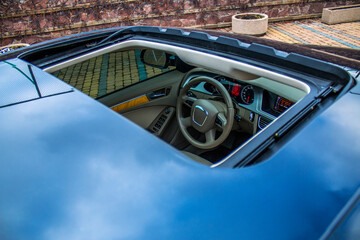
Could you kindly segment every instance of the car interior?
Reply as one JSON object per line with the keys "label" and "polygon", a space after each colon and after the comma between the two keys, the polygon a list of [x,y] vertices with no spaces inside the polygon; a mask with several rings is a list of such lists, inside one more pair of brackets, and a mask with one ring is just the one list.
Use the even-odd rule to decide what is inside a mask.
{"label": "car interior", "polygon": [[283,116],[285,112],[301,101],[311,90],[308,84],[289,76],[225,57],[193,49],[142,40],[130,40],[115,44],[105,48],[91,52],[46,68],[45,70],[99,101],[110,108],[168,143],[195,161],[211,167],[219,166],[249,143],[260,137],[262,133],[269,126]]}

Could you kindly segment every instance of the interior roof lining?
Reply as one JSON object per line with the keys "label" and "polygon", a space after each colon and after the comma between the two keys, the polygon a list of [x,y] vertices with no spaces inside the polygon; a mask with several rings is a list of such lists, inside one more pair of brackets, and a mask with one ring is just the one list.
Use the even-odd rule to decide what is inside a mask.
{"label": "interior roof lining", "polygon": [[89,59],[95,57],[108,53],[122,49],[138,47],[143,47],[161,50],[172,53],[180,57],[180,59],[188,64],[204,68],[244,81],[255,79],[259,77],[259,76],[268,78],[272,80],[295,88],[304,92],[307,94],[310,92],[310,87],[306,84],[296,79],[258,67],[249,64],[226,58],[194,50],[167,44],[153,42],[145,40],[130,40],[121,42],[95,51],[55,65],[44,69],[47,72],[51,73],[64,68]]}

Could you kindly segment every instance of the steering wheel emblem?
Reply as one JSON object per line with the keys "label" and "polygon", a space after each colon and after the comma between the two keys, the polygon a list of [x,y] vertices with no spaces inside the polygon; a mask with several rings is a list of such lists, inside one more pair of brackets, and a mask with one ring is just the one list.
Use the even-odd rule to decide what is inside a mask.
{"label": "steering wheel emblem", "polygon": [[205,110],[202,106],[196,105],[194,110],[192,118],[193,122],[200,126],[203,126],[208,116],[208,111]]}

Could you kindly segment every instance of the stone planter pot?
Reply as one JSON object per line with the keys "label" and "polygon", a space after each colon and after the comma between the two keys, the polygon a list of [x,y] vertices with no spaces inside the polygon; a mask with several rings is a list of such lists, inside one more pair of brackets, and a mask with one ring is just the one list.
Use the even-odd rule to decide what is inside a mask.
{"label": "stone planter pot", "polygon": [[245,13],[241,14],[237,14],[232,16],[232,32],[237,33],[249,35],[254,35],[256,36],[265,34],[268,28],[268,17],[266,14],[258,13]]}
{"label": "stone planter pot", "polygon": [[349,5],[345,6],[328,8],[324,8],[322,14],[322,22],[329,24],[334,24],[348,22],[359,21],[360,19],[360,4],[356,4],[358,5]]}

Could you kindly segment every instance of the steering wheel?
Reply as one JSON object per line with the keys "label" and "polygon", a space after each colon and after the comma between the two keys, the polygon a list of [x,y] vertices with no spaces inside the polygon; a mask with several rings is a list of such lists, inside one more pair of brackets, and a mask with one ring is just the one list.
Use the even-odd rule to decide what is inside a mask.
{"label": "steering wheel", "polygon": [[[185,138],[194,146],[203,149],[211,149],[220,145],[228,136],[232,128],[234,120],[234,109],[232,100],[228,92],[220,82],[210,77],[204,76],[200,76],[192,79],[181,89],[177,101],[176,114],[180,129]],[[219,101],[204,99],[199,99],[192,94],[188,93],[191,87],[200,83],[205,82],[214,86],[222,96],[225,102],[225,103]],[[202,142],[196,139],[189,133],[188,128],[192,127],[197,131],[205,135],[205,142]],[[183,105],[192,109],[189,117],[183,117]],[[216,138],[216,131],[221,130],[220,136]]]}

